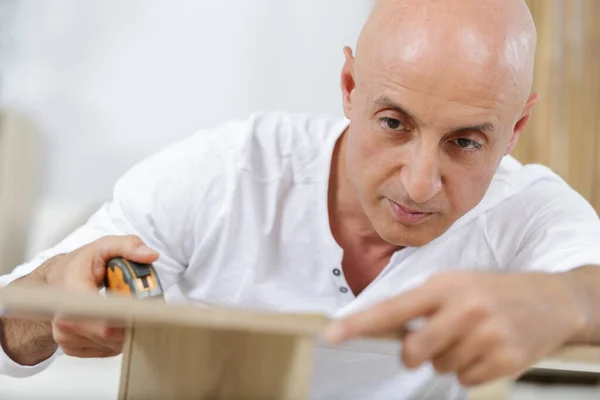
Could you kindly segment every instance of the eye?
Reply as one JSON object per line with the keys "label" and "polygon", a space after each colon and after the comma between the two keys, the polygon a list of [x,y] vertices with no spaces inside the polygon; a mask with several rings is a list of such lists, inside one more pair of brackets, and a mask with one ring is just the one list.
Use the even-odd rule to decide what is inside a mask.
{"label": "eye", "polygon": [[397,119],[385,117],[379,120],[379,122],[384,128],[392,131],[396,131],[407,130],[407,129],[403,122]]}
{"label": "eye", "polygon": [[482,146],[481,144],[470,139],[462,138],[457,139],[453,140],[453,143],[461,149],[466,150],[477,150],[481,148]]}

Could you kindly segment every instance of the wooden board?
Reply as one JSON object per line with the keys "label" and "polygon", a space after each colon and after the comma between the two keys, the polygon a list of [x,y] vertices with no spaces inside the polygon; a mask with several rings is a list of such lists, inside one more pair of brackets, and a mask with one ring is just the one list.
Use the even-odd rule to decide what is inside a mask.
{"label": "wooden board", "polygon": [[[182,327],[200,327],[225,330],[279,334],[306,335],[320,335],[329,321],[325,316],[316,314],[280,313],[234,308],[207,307],[206,304],[186,304],[180,303],[168,304],[161,300],[148,299],[144,300],[133,300],[127,297],[115,296],[106,297],[92,293],[80,293],[68,292],[45,286],[33,286],[19,285],[0,288],[0,309],[8,313],[27,313],[32,318],[48,318],[57,314],[66,315],[74,318],[111,320],[116,325],[126,325],[135,320],[136,326],[157,326],[168,325]],[[561,360],[571,362],[588,363],[596,365],[600,364],[600,347],[592,346],[566,346],[546,358],[551,361]],[[399,340],[401,335],[389,335],[369,338],[376,340]]]}
{"label": "wooden board", "polygon": [[10,286],[0,290],[0,304],[6,312],[36,318],[49,318],[56,314],[73,318],[110,320],[116,325],[129,326],[123,352],[119,396],[121,400],[158,398],[163,399],[290,399],[306,399],[309,394],[315,339],[328,321],[321,315],[281,314],[247,310],[216,308],[190,304],[168,304],[161,300],[133,300],[127,297],[114,296],[106,297],[93,293],[73,293],[42,286]]}
{"label": "wooden board", "polygon": [[77,293],[60,290],[46,286],[34,286],[16,285],[0,289],[0,306],[6,313],[29,313],[31,318],[49,318],[54,315],[59,314],[73,318],[92,319],[105,319],[111,321],[117,326],[126,325],[133,321],[140,326],[147,325],[151,326],[164,325],[213,328],[278,334],[311,335],[319,334],[328,322],[327,318],[321,315],[276,313],[254,310],[207,307],[201,304],[169,304],[157,299],[133,300],[127,297],[117,296],[106,297],[93,293],[85,292]]}
{"label": "wooden board", "polygon": [[120,400],[155,398],[176,400],[184,398],[205,399],[305,399],[309,395],[314,339],[305,335],[271,334],[236,332],[213,329],[203,329],[196,327],[180,327],[164,326],[152,328],[147,327],[133,328],[130,350],[124,356],[120,393]]}
{"label": "wooden board", "polygon": [[[134,300],[124,297],[105,297],[97,294],[67,292],[48,287],[10,286],[0,290],[0,306],[5,312],[21,314],[26,313],[31,317],[48,318],[56,314],[82,319],[105,319],[131,327],[124,348],[120,394],[120,399],[155,398],[244,398],[242,394],[247,393],[256,398],[298,399],[307,398],[314,343],[328,322],[324,316],[305,314],[284,314],[250,310],[217,308],[190,304],[168,304],[160,300]],[[575,363],[592,366],[600,366],[600,348],[585,346],[568,346],[547,357],[545,362]],[[388,335],[374,340],[399,340],[398,335]]]}

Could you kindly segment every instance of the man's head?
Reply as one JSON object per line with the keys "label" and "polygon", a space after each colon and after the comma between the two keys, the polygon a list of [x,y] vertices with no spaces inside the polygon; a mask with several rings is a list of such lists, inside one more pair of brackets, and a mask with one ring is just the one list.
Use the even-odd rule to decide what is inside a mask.
{"label": "man's head", "polygon": [[385,240],[398,246],[421,246],[443,234],[453,223],[481,201],[503,156],[511,152],[528,119],[537,96],[529,96],[532,83],[536,38],[534,23],[523,0],[378,0],[361,34],[354,57],[350,49],[345,49],[346,62],[342,74],[344,112],[351,122],[346,137],[346,162],[348,178],[356,193],[363,210],[378,234]]}

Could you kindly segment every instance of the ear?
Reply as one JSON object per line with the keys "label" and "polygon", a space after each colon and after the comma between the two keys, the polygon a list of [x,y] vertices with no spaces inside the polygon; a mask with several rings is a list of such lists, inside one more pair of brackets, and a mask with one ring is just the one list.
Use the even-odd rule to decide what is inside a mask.
{"label": "ear", "polygon": [[355,87],[354,69],[355,61],[352,51],[348,46],[344,46],[344,50],[345,62],[341,74],[341,86],[343,97],[343,107],[346,118],[350,119],[351,105],[351,95]]}
{"label": "ear", "polygon": [[540,97],[539,93],[533,93],[529,98],[524,108],[519,120],[515,125],[511,139],[507,147],[505,155],[510,154],[516,145],[521,134],[525,128],[530,119],[534,105],[539,101]]}

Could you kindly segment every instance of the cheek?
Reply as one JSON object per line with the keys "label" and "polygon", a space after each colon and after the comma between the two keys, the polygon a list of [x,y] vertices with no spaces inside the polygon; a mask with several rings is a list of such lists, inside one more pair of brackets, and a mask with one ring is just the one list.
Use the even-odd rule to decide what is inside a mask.
{"label": "cheek", "polygon": [[481,201],[485,194],[494,175],[493,170],[488,170],[481,168],[478,173],[476,169],[464,169],[457,171],[450,175],[446,182],[446,194],[451,205],[453,213],[462,215],[469,211]]}
{"label": "cheek", "polygon": [[389,175],[388,170],[391,163],[389,151],[384,144],[378,139],[376,134],[370,131],[371,127],[365,125],[361,126],[355,126],[349,136],[348,143],[348,170],[352,174],[351,178],[359,178],[357,183],[362,186],[371,190],[379,185]]}

